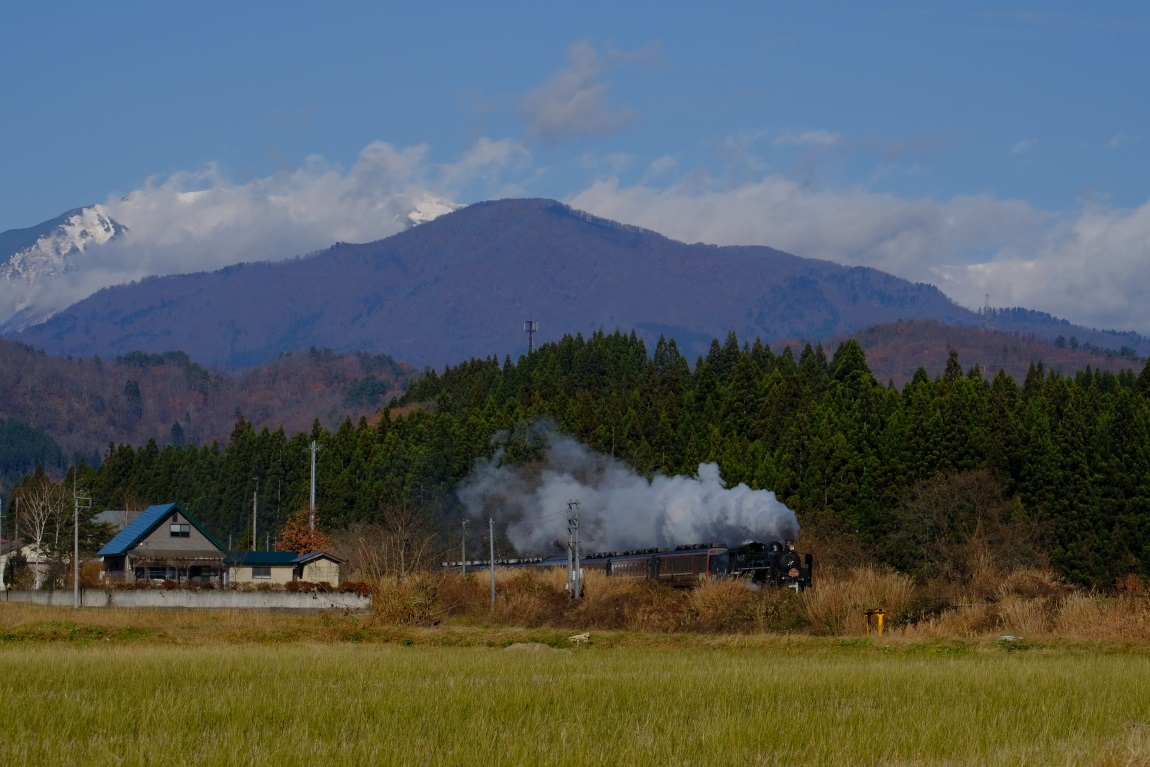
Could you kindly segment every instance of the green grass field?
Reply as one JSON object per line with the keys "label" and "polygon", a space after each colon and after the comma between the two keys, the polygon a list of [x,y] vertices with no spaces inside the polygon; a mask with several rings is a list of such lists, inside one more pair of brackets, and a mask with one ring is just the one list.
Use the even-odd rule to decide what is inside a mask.
{"label": "green grass field", "polygon": [[0,608],[0,756],[3,764],[182,765],[282,765],[322,759],[335,764],[426,765],[1150,765],[1150,659],[1145,646],[1053,641],[1041,645],[980,640],[890,640],[772,636],[647,635],[617,632],[594,633],[588,647],[505,649],[510,642],[543,641],[563,647],[565,633],[476,628],[376,631],[345,617],[225,615],[184,612],[111,614],[22,609],[17,620]]}

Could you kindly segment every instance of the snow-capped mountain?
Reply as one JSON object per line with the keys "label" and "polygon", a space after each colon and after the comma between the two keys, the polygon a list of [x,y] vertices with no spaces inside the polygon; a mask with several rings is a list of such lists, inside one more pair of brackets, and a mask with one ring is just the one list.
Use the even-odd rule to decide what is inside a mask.
{"label": "snow-capped mountain", "polygon": [[433,193],[382,194],[359,205],[334,205],[322,197],[302,202],[289,196],[251,193],[245,196],[230,188],[172,192],[149,188],[109,202],[76,209],[30,228],[0,232],[0,333],[13,333],[43,322],[60,310],[102,288],[142,279],[219,268],[241,262],[276,261],[325,247],[338,240],[368,242],[402,231],[463,207]]}
{"label": "snow-capped mountain", "polygon": [[443,215],[464,207],[463,205],[457,204],[433,194],[425,193],[414,201],[413,208],[406,216],[409,227],[430,221]]}
{"label": "snow-capped mountain", "polygon": [[9,280],[33,283],[81,268],[81,255],[90,248],[103,245],[122,235],[127,229],[110,217],[99,204],[71,210],[56,218],[27,229],[10,230],[0,234],[0,276]]}

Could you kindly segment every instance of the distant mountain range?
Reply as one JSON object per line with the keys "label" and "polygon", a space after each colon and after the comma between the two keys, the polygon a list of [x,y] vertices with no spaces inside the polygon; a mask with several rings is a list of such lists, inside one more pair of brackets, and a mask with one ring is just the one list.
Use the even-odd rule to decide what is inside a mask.
{"label": "distant mountain range", "polygon": [[1080,329],[1043,313],[1001,309],[984,316],[956,305],[933,286],[909,282],[874,269],[801,258],[766,247],[737,247],[679,243],[653,232],[590,216],[555,201],[518,199],[479,203],[442,215],[386,239],[364,244],[339,243],[319,253],[283,262],[240,264],[213,272],[153,278],[100,291],[44,322],[11,335],[52,354],[119,356],[136,350],[152,353],[181,350],[200,363],[229,366],[259,365],[286,352],[310,348],[385,353],[418,367],[451,365],[472,357],[515,355],[527,351],[524,321],[538,321],[536,344],[570,334],[633,329],[652,344],[661,335],[674,339],[688,356],[705,353],[711,341],[735,331],[740,339],[772,342],[828,339],[882,323],[923,319],[972,328],[990,326],[996,330],[1054,340],[1057,336],[1134,356],[1150,354],[1150,342],[1138,335]]}

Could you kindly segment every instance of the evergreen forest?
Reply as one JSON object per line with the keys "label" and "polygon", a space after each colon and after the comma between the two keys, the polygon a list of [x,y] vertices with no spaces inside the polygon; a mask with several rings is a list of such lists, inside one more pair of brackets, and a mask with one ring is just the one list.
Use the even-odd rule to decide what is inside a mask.
{"label": "evergreen forest", "polygon": [[79,466],[74,479],[93,499],[92,512],[179,501],[222,541],[251,547],[251,518],[256,508],[259,548],[274,538],[287,516],[309,502],[311,441],[317,442],[317,502],[323,527],[332,533],[362,524],[386,524],[396,509],[417,511],[446,547],[457,545],[460,510],[452,491],[499,443],[506,449],[505,460],[528,463],[539,454],[528,427],[545,419],[605,455],[613,455],[647,476],[696,473],[701,463],[716,462],[726,483],[771,490],[798,515],[801,545],[829,564],[883,563],[923,578],[969,579],[980,568],[1048,564],[1071,582],[1106,588],[1128,574],[1150,575],[1150,370],[1113,372],[1085,369],[1072,375],[1051,373],[1034,363],[1021,383],[1005,373],[963,368],[955,351],[934,379],[921,368],[902,389],[874,379],[859,343],[848,339],[829,357],[821,346],[776,352],[760,342],[742,342],[732,333],[691,364],[671,340],[660,339],[653,352],[633,334],[599,332],[543,345],[527,357],[475,359],[422,376],[373,419],[346,420],[332,432],[316,421],[310,432],[258,431],[241,417],[225,445],[109,445],[98,467]]}

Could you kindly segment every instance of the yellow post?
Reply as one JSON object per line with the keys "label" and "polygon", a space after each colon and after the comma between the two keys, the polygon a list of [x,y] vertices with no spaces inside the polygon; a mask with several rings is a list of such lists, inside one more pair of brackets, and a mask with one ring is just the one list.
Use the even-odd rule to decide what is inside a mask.
{"label": "yellow post", "polygon": [[881,609],[869,609],[865,611],[867,626],[867,633],[871,634],[872,624],[875,628],[877,635],[882,636],[884,629],[884,621],[885,611]]}

